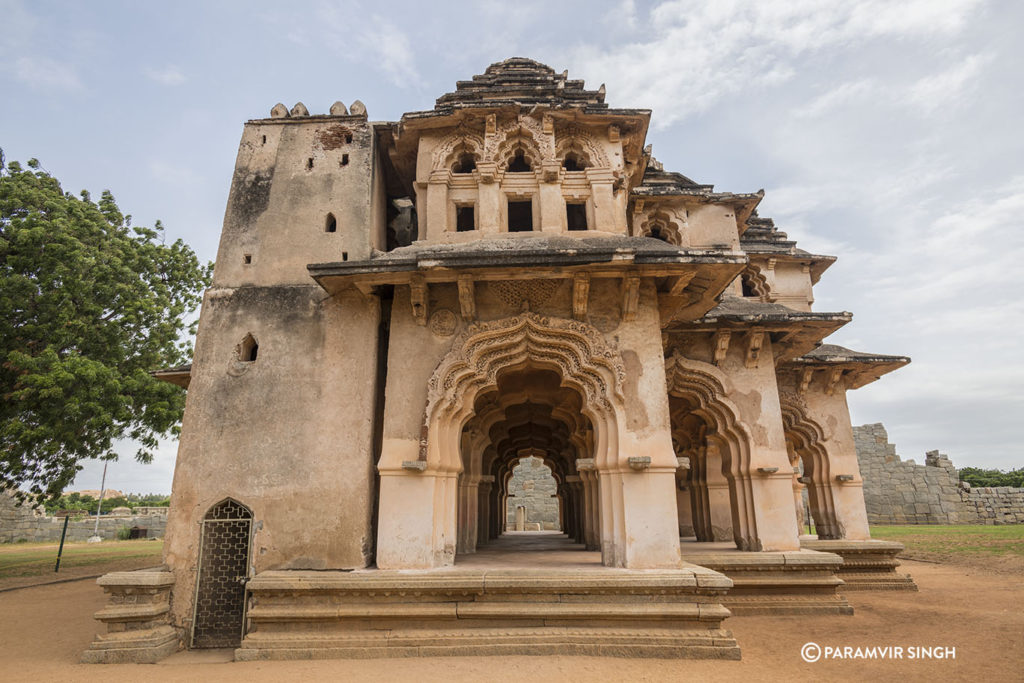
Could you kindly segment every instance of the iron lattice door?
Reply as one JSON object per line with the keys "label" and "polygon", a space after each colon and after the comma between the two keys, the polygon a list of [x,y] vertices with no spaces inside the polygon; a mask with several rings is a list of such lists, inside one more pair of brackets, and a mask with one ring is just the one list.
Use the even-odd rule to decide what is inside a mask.
{"label": "iron lattice door", "polygon": [[203,521],[192,637],[192,648],[214,648],[239,647],[242,636],[245,610],[245,584],[248,572],[252,514],[244,505],[228,499],[211,508]]}

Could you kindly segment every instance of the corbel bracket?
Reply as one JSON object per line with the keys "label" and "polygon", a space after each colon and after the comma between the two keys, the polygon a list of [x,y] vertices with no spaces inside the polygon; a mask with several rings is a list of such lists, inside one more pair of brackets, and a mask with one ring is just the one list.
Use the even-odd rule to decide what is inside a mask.
{"label": "corbel bracket", "polygon": [[410,297],[412,313],[413,317],[417,324],[425,327],[427,319],[427,308],[428,286],[425,281],[425,279],[420,273],[412,276],[409,284],[410,288]]}
{"label": "corbel bracket", "polygon": [[458,293],[462,318],[469,323],[476,318],[475,285],[472,276],[468,274],[463,274],[458,276]]}
{"label": "corbel bracket", "polygon": [[716,366],[721,364],[725,359],[728,352],[732,332],[721,329],[715,333],[713,339],[713,362]]}
{"label": "corbel bracket", "polygon": [[574,276],[573,283],[573,293],[572,298],[574,319],[582,321],[586,318],[588,308],[590,281],[590,277],[589,273],[578,273]]}

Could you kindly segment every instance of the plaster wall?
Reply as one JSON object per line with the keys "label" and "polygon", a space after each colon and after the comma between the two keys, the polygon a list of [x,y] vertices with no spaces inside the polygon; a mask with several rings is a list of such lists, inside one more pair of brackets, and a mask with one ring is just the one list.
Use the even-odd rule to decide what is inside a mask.
{"label": "plaster wall", "polygon": [[689,207],[686,228],[690,246],[697,248],[739,248],[739,237],[734,208],[718,204],[701,204]]}
{"label": "plaster wall", "polygon": [[798,262],[778,261],[774,269],[763,271],[766,276],[770,290],[770,297],[772,301],[781,304],[798,311],[810,311],[814,300],[810,274],[808,267]]}
{"label": "plaster wall", "polygon": [[[316,285],[266,288],[210,289],[203,305],[176,467],[164,558],[176,577],[174,614],[182,623],[189,622],[201,520],[210,507],[229,496],[252,509],[254,524],[251,559],[253,572],[275,569],[346,569],[366,566],[372,559],[372,506],[375,483],[372,448],[379,303],[351,289],[331,299]],[[251,363],[238,360],[235,346],[248,333],[259,342],[257,359]]]}
{"label": "plaster wall", "polygon": [[[306,119],[268,119],[248,122],[243,130],[214,272],[214,287],[301,285],[312,284],[306,268],[308,263],[367,259],[373,246],[383,248],[383,195],[379,164],[375,163],[375,135],[364,117],[310,117]],[[326,232],[326,222],[329,212],[336,218],[336,231]]]}

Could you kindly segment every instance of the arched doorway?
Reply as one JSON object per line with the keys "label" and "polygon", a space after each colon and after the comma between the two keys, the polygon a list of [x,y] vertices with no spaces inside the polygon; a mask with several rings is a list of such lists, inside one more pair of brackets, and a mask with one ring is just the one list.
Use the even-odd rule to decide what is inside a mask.
{"label": "arched doorway", "polygon": [[245,610],[245,583],[248,577],[252,524],[252,513],[247,507],[229,498],[211,507],[203,518],[191,648],[214,648],[239,647],[243,633]]}
{"label": "arched doorway", "polygon": [[[587,496],[595,502],[599,499],[597,478],[584,478],[577,472],[593,463],[594,432],[591,421],[583,412],[583,399],[578,391],[566,386],[559,370],[531,360],[498,372],[494,386],[477,394],[472,415],[464,427],[460,448],[463,467],[459,487],[458,554],[470,554],[508,529],[516,529],[512,487],[514,470],[528,458],[549,471],[553,486],[547,505],[555,514],[547,528],[561,530],[574,542],[598,547],[600,517],[596,505],[586,506]],[[509,523],[509,508],[513,508],[511,527]]]}
{"label": "arched doorway", "polygon": [[[815,533],[818,539],[826,540],[842,538],[842,532],[838,523],[831,481],[829,456],[823,444],[824,439],[820,427],[806,418],[798,406],[788,401],[782,401],[781,407],[788,451],[794,468],[794,504],[803,507],[803,497],[806,490],[809,512]],[[799,503],[795,500],[799,494]],[[803,517],[798,511],[798,518]]]}
{"label": "arched doorway", "polygon": [[[675,517],[674,477],[677,466],[667,431],[639,433],[629,420],[624,389],[627,374],[622,357],[597,329],[585,323],[526,312],[514,317],[471,325],[455,340],[432,374],[427,387],[427,400],[419,440],[386,437],[378,467],[381,478],[377,563],[382,569],[429,568],[454,564],[457,550],[470,553],[486,530],[500,529],[500,506],[493,501],[502,496],[507,464],[514,448],[504,446],[522,439],[518,411],[548,413],[540,446],[561,478],[566,531],[585,539],[587,546],[601,551],[601,563],[607,566],[645,568],[678,567],[681,560]],[[490,434],[497,422],[507,426],[508,437]],[[520,381],[522,389],[501,385]],[[565,409],[566,400],[579,408]],[[476,512],[477,524],[468,522]]]}

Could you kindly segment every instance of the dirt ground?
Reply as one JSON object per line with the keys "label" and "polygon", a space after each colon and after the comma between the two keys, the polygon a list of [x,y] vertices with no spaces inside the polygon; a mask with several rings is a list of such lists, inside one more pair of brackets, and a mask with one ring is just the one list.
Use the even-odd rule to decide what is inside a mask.
{"label": "dirt ground", "polygon": [[[98,628],[90,616],[104,604],[103,592],[90,579],[0,592],[0,681],[237,681],[337,680],[442,682],[507,680],[526,681],[669,681],[682,679],[763,681],[786,680],[974,680],[987,682],[1024,680],[1024,584],[1021,576],[969,567],[906,561],[904,568],[918,581],[920,592],[853,592],[848,595],[857,612],[852,616],[785,617],[741,617],[726,621],[743,648],[742,662],[667,660],[639,660],[587,657],[508,657],[231,663],[231,651],[181,652],[156,665],[81,665],[76,662]],[[800,647],[811,640],[823,646],[955,646],[956,659],[901,661],[832,660],[808,664],[801,659]]]}

